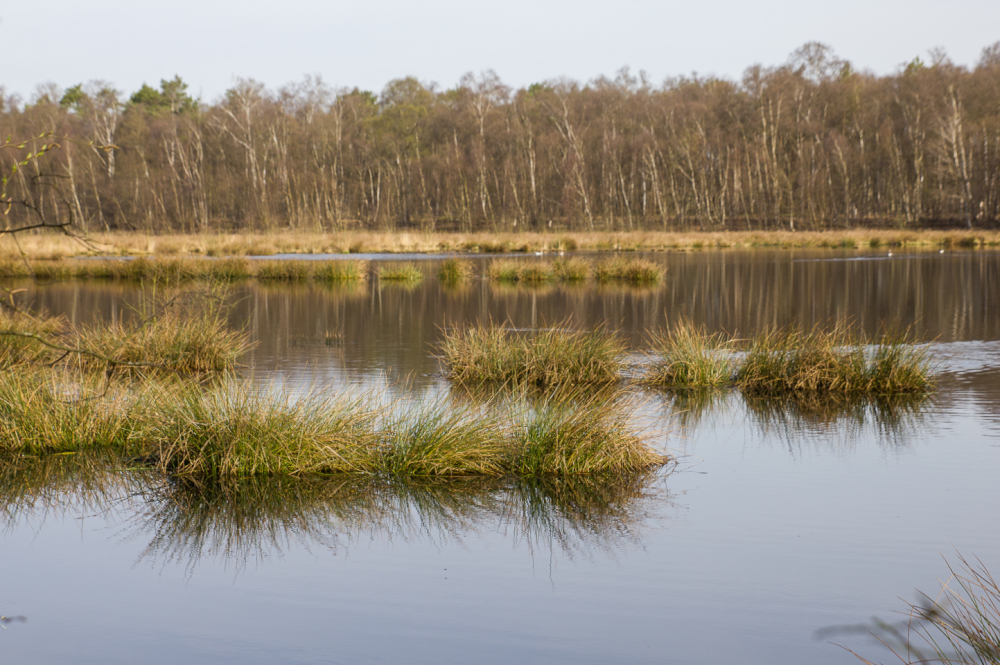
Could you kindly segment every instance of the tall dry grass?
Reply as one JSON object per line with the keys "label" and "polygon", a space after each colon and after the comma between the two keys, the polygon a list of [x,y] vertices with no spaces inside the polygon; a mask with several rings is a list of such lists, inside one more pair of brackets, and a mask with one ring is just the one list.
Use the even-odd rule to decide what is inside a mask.
{"label": "tall dry grass", "polygon": [[[84,245],[64,236],[49,234],[20,234],[20,244],[27,256],[48,260],[82,255],[151,256],[264,256],[282,253],[315,254],[441,252],[547,252],[563,250],[598,251],[659,251],[675,249],[740,248],[769,247],[798,248],[943,247],[983,248],[1000,246],[1000,230],[929,230],[851,229],[822,231],[737,231],[529,232],[507,233],[479,232],[382,232],[349,230],[327,233],[299,231],[235,234],[220,233],[155,235],[126,232],[92,233],[90,244]],[[0,249],[9,258],[20,258],[20,251],[12,243]]]}

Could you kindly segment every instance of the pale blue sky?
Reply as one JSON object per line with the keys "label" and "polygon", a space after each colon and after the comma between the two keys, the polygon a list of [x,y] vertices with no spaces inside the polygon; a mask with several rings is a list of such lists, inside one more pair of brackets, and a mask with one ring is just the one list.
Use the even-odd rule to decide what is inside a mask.
{"label": "pale blue sky", "polygon": [[943,47],[956,63],[974,65],[982,48],[1000,39],[1000,0],[843,0],[821,3],[786,0],[694,2],[631,0],[508,0],[486,3],[452,0],[359,2],[171,0],[154,4],[132,0],[13,0],[0,7],[0,52],[3,56],[0,85],[28,97],[38,84],[49,80],[63,87],[94,79],[105,79],[126,93],[179,73],[191,85],[191,92],[211,102],[239,76],[256,78],[273,87],[316,73],[333,86],[357,86],[378,92],[390,79],[411,75],[446,88],[454,85],[463,73],[493,68],[507,84],[516,87],[560,76],[586,81],[628,65],[633,71],[646,70],[656,84],[666,77],[696,72],[738,78],[750,64],[780,65],[794,49],[811,39],[827,43],[858,68],[885,73],[934,47]]}

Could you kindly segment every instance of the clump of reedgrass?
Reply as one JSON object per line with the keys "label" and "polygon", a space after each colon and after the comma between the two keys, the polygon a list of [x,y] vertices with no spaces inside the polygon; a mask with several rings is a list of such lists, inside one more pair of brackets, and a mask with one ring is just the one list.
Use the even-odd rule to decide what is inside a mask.
{"label": "clump of reedgrass", "polygon": [[314,398],[293,400],[289,395],[276,395],[244,384],[207,391],[189,388],[168,396],[161,405],[157,418],[145,427],[142,434],[146,447],[155,456],[157,467],[173,475],[225,478],[236,478],[275,474],[292,475],[320,472],[372,471],[378,448],[374,433],[375,413],[363,407],[355,400]]}
{"label": "clump of reedgrass", "polygon": [[565,475],[586,474],[618,474],[631,473],[662,465],[667,461],[665,457],[655,452],[629,425],[630,412],[619,405],[609,409],[606,403],[594,401],[580,403],[561,399],[548,401],[525,412],[516,439],[516,454],[509,467],[514,474],[527,476],[547,474]]}
{"label": "clump of reedgrass", "polygon": [[267,281],[283,281],[290,282],[307,280],[312,273],[313,266],[311,262],[307,261],[281,260],[262,260],[255,264],[254,274],[258,280]]}
{"label": "clump of reedgrass", "polygon": [[736,385],[747,394],[766,396],[793,393],[835,393],[843,395],[880,395],[925,392],[933,383],[932,364],[926,348],[917,344],[906,334],[889,334],[870,341],[845,326],[839,326],[828,332],[815,328],[808,332],[791,328],[767,330],[752,340],[735,378]]}
{"label": "clump of reedgrass", "polygon": [[104,449],[120,452],[131,450],[134,442],[131,436],[136,413],[150,403],[148,393],[142,389],[124,391],[103,386],[102,377],[94,375],[79,376],[35,369],[0,372],[0,451],[23,453],[67,452],[85,449]]}
{"label": "clump of reedgrass", "polygon": [[527,261],[515,259],[496,259],[489,264],[486,271],[487,278],[494,281],[505,283],[517,283],[540,284],[552,282],[557,279],[556,272],[552,263],[545,261]]}
{"label": "clump of reedgrass", "polygon": [[697,328],[692,322],[682,321],[669,330],[654,333],[652,342],[657,358],[646,371],[640,382],[647,385],[682,390],[716,388],[731,385],[734,367],[732,352],[734,344],[733,340],[721,334],[709,334],[702,328]]}
{"label": "clump of reedgrass", "polygon": [[367,279],[368,265],[367,261],[329,261],[321,264],[314,270],[313,277],[315,281],[323,283],[354,283],[361,282]]}
{"label": "clump of reedgrass", "polygon": [[577,257],[559,258],[553,261],[552,267],[556,278],[561,282],[580,282],[584,281],[589,277],[591,269],[590,264],[586,261]]}
{"label": "clump of reedgrass", "polygon": [[131,317],[116,321],[102,321],[74,331],[70,338],[75,347],[90,352],[79,354],[78,360],[84,367],[103,368],[108,365],[117,365],[132,373],[163,371],[190,373],[220,372],[235,367],[237,359],[251,347],[246,333],[229,328],[227,318],[226,289],[211,288],[155,294],[143,300]]}
{"label": "clump of reedgrass", "polygon": [[461,283],[469,279],[474,273],[471,261],[452,257],[443,261],[437,272],[437,277],[443,284],[453,286]]}
{"label": "clump of reedgrass", "polygon": [[226,282],[233,282],[249,278],[252,274],[250,263],[247,259],[240,257],[231,257],[208,262],[209,274],[214,278]]}
{"label": "clump of reedgrass", "polygon": [[395,264],[384,264],[378,268],[378,276],[380,281],[387,281],[407,283],[416,283],[422,281],[424,276],[423,272],[415,265],[411,263],[406,262]]}
{"label": "clump of reedgrass", "polygon": [[628,258],[618,256],[599,262],[594,266],[594,276],[596,281],[601,284],[619,282],[637,285],[646,285],[659,283],[663,276],[663,269],[655,263],[646,259],[638,258]]}
{"label": "clump of reedgrass", "polygon": [[532,385],[543,388],[559,385],[612,383],[620,380],[624,345],[618,338],[602,329],[587,332],[550,329],[522,335],[503,326],[476,326],[447,334],[440,345],[449,378],[461,384],[491,382],[514,385]]}
{"label": "clump of reedgrass", "polygon": [[17,365],[50,362],[59,356],[53,354],[54,350],[25,335],[32,335],[47,339],[56,339],[64,333],[67,327],[64,318],[30,314],[25,312],[10,312],[0,308],[0,369],[8,369]]}
{"label": "clump of reedgrass", "polygon": [[[186,373],[218,372],[234,367],[238,359],[250,346],[245,333],[229,329],[224,320],[215,316],[184,316],[168,313],[147,321],[123,323],[119,322],[94,324],[80,330],[75,337],[80,348],[96,352],[101,356],[81,355],[80,360],[87,366],[106,366],[109,361],[113,364],[148,365],[149,371],[158,369]],[[133,367],[132,371],[140,371],[142,367]]]}
{"label": "clump of reedgrass", "polygon": [[216,478],[349,472],[384,473],[407,476],[525,476],[632,472],[663,465],[667,460],[650,448],[646,441],[629,426],[627,412],[608,409],[606,403],[549,402],[531,407],[517,400],[500,409],[495,405],[478,406],[445,400],[385,404],[372,396],[314,395],[294,399],[244,384],[208,392],[190,391],[180,398],[167,399],[158,416],[141,433],[147,449],[152,451],[160,468],[175,475]]}

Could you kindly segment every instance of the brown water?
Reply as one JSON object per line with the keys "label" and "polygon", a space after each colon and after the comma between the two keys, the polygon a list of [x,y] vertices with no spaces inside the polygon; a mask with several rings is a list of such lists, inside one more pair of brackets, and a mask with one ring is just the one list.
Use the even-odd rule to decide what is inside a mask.
{"label": "brown water", "polygon": [[[444,329],[474,321],[508,322],[517,327],[606,325],[625,336],[639,359],[650,330],[683,315],[714,329],[749,335],[771,324],[827,325],[847,318],[872,333],[887,324],[910,328],[933,343],[942,376],[937,396],[920,407],[887,414],[871,409],[807,414],[745,402],[735,394],[696,409],[654,392],[638,394],[642,424],[680,459],[676,470],[622,486],[528,484],[505,481],[427,485],[372,479],[307,484],[265,483],[236,496],[206,497],[158,477],[114,473],[95,478],[55,466],[36,479],[3,481],[0,614],[29,617],[0,633],[0,650],[10,662],[491,662],[852,663],[852,655],[814,636],[816,629],[889,616],[917,588],[932,592],[946,572],[941,556],[961,551],[1000,571],[1000,535],[990,522],[1000,503],[1000,254],[985,252],[862,254],[855,252],[726,252],[654,254],[668,269],[666,283],[651,289],[577,287],[503,288],[481,281],[450,291],[431,279],[414,289],[373,283],[350,289],[246,285],[234,293],[233,324],[247,326],[258,345],[246,358],[247,372],[298,390],[389,384],[389,389],[422,393],[448,390],[433,353]],[[127,316],[139,292],[114,285],[66,283],[31,290],[35,302],[81,323],[98,316]],[[878,655],[876,647],[854,635],[833,640]]]}

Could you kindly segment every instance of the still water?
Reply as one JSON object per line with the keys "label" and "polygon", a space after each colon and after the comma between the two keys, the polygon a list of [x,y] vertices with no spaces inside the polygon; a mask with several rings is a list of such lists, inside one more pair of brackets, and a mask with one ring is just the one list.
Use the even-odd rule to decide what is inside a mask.
{"label": "still water", "polygon": [[[817,639],[818,629],[891,617],[919,589],[934,593],[947,572],[942,556],[973,555],[1000,572],[1000,531],[994,522],[1000,501],[1000,256],[991,252],[864,254],[856,252],[727,251],[650,255],[667,266],[666,283],[651,289],[579,287],[504,288],[481,281],[446,290],[431,278],[415,288],[373,282],[356,288],[244,285],[233,294],[232,322],[247,328],[257,344],[245,359],[247,375],[296,391],[378,386],[421,394],[448,391],[434,348],[444,330],[476,321],[508,322],[517,327],[606,325],[624,335],[640,363],[650,331],[681,315],[714,329],[750,335],[768,325],[854,323],[873,333],[885,325],[910,328],[932,344],[942,372],[938,392],[928,403],[890,415],[870,408],[818,413],[749,403],[732,393],[710,404],[690,405],[653,391],[635,394],[643,427],[679,460],[670,470],[624,483],[476,481],[424,484],[360,478],[300,483],[269,481],[216,497],[152,475],[55,461],[29,479],[4,477],[0,497],[0,615],[28,617],[0,631],[2,662],[41,663],[369,663],[857,663],[832,641],[889,661],[870,640],[845,632]],[[142,294],[131,288],[91,282],[32,287],[25,297],[76,322],[129,315]]]}

